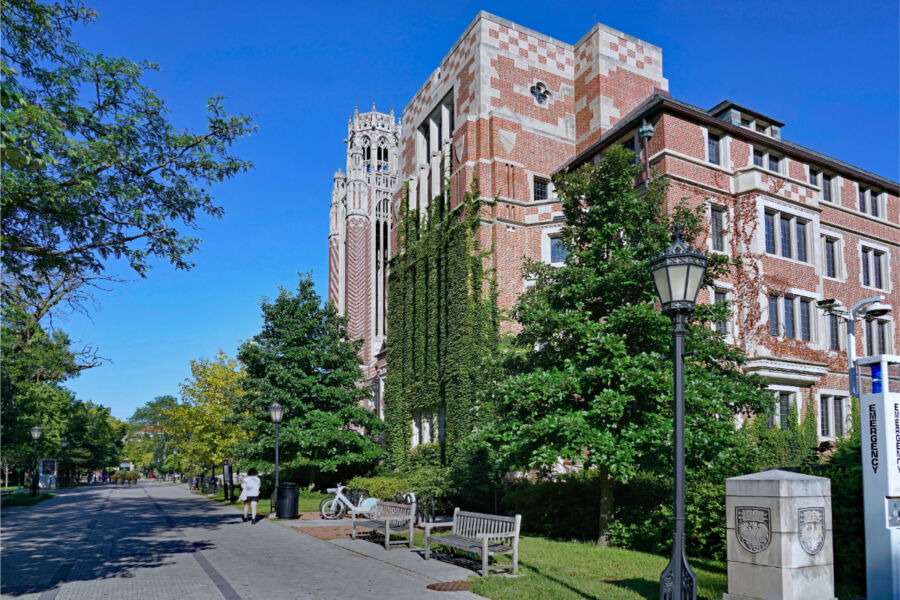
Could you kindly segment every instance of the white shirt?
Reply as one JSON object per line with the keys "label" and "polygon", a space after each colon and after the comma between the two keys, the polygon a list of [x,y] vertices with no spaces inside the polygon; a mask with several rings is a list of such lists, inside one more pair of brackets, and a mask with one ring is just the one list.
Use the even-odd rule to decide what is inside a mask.
{"label": "white shirt", "polygon": [[258,476],[249,476],[244,478],[241,483],[242,491],[242,496],[259,496],[261,482]]}

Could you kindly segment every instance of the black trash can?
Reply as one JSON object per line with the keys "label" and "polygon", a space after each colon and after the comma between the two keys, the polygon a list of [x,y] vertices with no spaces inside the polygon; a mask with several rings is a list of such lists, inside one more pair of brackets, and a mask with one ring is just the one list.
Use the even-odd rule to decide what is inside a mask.
{"label": "black trash can", "polygon": [[291,482],[280,483],[277,494],[277,500],[276,517],[280,519],[295,519],[299,517],[299,493],[298,484]]}

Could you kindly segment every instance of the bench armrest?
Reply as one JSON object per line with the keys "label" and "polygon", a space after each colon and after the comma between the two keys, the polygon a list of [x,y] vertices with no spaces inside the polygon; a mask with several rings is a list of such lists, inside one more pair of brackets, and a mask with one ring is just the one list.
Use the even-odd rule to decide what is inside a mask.
{"label": "bench armrest", "polygon": [[476,538],[480,540],[487,539],[492,539],[513,538],[517,535],[513,532],[508,532],[506,533],[480,533],[476,534]]}

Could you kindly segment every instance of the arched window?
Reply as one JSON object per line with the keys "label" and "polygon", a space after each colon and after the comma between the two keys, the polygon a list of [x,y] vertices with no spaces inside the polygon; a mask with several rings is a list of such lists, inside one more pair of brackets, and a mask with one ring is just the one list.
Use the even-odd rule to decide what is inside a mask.
{"label": "arched window", "polygon": [[371,148],[370,140],[364,136],[362,145],[363,149],[363,156],[365,168],[366,172],[372,172]]}
{"label": "arched window", "polygon": [[377,171],[389,171],[389,151],[388,142],[386,138],[383,137],[379,139],[377,151]]}

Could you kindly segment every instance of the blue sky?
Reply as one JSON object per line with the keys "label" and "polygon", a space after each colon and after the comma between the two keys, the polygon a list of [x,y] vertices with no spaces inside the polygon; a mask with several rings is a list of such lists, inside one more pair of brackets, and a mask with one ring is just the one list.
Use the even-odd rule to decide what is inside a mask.
{"label": "blue sky", "polygon": [[897,1],[855,2],[507,2],[191,2],[87,0],[100,13],[96,24],[76,29],[76,37],[92,52],[156,61],[163,70],[146,78],[165,100],[177,127],[202,127],[206,97],[224,94],[229,111],[255,115],[260,132],[236,144],[234,154],[254,161],[256,169],[214,189],[217,201],[227,212],[221,220],[202,219],[202,247],[193,256],[194,270],[177,272],[165,263],[158,264],[143,281],[121,265],[111,263],[109,272],[131,280],[98,294],[89,319],[75,314],[56,323],[78,341],[96,346],[111,361],[68,383],[80,398],[110,406],[115,417],[128,418],[136,407],[161,394],[176,394],[193,358],[212,358],[220,348],[233,356],[239,344],[261,329],[259,299],[295,286],[298,272],[312,271],[319,293],[326,297],[328,213],[333,172],[344,167],[346,122],[354,107],[401,110],[480,9],[573,44],[597,21],[662,47],[664,71],[673,97],[707,109],[727,98],[786,123],[782,137],[897,181],[900,122],[898,107],[898,5]]}

